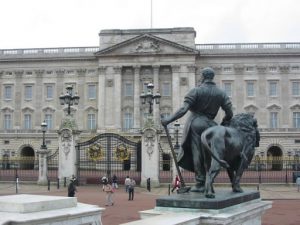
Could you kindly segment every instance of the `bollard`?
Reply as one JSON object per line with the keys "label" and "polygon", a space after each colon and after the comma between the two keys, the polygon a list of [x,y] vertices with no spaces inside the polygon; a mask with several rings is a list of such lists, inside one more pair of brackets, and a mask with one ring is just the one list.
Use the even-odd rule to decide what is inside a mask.
{"label": "bollard", "polygon": [[147,180],[147,189],[150,193],[151,191],[151,182],[149,177]]}
{"label": "bollard", "polygon": [[299,192],[300,186],[300,177],[297,177],[296,182],[298,188],[298,192]]}
{"label": "bollard", "polygon": [[48,191],[50,191],[50,179],[47,180],[48,184]]}
{"label": "bollard", "polygon": [[64,187],[66,187],[66,177],[64,177]]}
{"label": "bollard", "polygon": [[18,188],[19,190],[18,184],[19,186],[19,179],[17,174],[16,177],[16,194],[18,194]]}
{"label": "bollard", "polygon": [[171,185],[169,183],[168,188],[168,195],[170,195]]}
{"label": "bollard", "polygon": [[57,180],[57,189],[61,188],[60,187],[59,181],[60,181],[58,177]]}

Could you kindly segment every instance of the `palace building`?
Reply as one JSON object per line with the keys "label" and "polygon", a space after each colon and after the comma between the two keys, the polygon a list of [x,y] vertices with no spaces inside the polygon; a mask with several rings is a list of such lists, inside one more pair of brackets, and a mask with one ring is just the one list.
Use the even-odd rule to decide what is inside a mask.
{"label": "palace building", "polygon": [[[80,132],[80,141],[87,140],[100,133],[113,132],[135,139],[140,139],[145,119],[149,113],[147,104],[142,104],[140,96],[145,92],[150,81],[154,86],[153,92],[161,94],[160,104],[153,104],[153,118],[159,128],[160,117],[171,115],[180,107],[186,93],[200,82],[202,68],[212,67],[216,72],[215,80],[218,86],[222,87],[231,98],[235,113],[247,112],[253,114],[257,118],[261,136],[261,141],[256,156],[295,156],[300,154],[300,43],[231,43],[207,44],[195,43],[196,31],[190,27],[165,29],[103,30],[99,33],[100,45],[92,47],[13,49],[0,49],[0,157],[36,156],[36,151],[40,149],[42,137],[41,124],[44,120],[47,124],[46,142],[48,149],[54,152],[58,149],[57,133],[68,108],[60,104],[59,97],[66,92],[66,86],[71,85],[80,98],[79,104],[71,107],[71,113],[75,118]],[[162,147],[161,152],[165,149],[164,133],[161,133]],[[185,117],[180,120],[180,138]],[[217,122],[222,118],[222,112],[219,112]]]}

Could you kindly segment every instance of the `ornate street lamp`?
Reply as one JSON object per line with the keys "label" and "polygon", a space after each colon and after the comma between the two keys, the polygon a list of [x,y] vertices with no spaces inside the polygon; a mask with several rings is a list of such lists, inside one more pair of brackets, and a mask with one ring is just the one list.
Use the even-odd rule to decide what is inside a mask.
{"label": "ornate street lamp", "polygon": [[47,149],[47,147],[45,143],[45,133],[47,129],[47,124],[44,120],[41,125],[41,127],[43,134],[43,141],[41,147],[41,149]]}
{"label": "ornate street lamp", "polygon": [[151,82],[147,84],[147,93],[144,92],[144,90],[140,96],[140,97],[142,100],[142,104],[144,104],[148,103],[149,105],[149,114],[152,114],[153,110],[153,107],[154,99],[156,104],[160,104],[160,100],[161,96],[159,92],[157,92],[154,96],[153,92],[154,86]]}
{"label": "ornate street lamp", "polygon": [[178,154],[178,153],[180,146],[178,141],[179,135],[179,129],[180,125],[178,121],[176,120],[174,124],[175,128],[175,134],[176,142],[174,146],[174,149],[177,154]]}
{"label": "ornate street lamp", "polygon": [[77,93],[76,92],[74,96],[72,92],[73,88],[71,85],[68,85],[66,89],[67,90],[66,94],[64,94],[62,93],[59,98],[60,100],[60,104],[63,105],[68,105],[68,115],[70,115],[71,111],[71,106],[74,105],[78,105],[80,97],[79,97]]}

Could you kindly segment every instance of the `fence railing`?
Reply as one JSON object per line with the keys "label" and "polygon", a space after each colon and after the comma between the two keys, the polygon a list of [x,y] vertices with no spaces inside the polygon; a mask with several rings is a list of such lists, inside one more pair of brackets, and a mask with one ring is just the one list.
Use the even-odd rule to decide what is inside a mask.
{"label": "fence railing", "polygon": [[[274,157],[260,158],[256,157],[252,161],[248,168],[244,172],[241,182],[244,183],[295,183],[297,177],[300,177],[300,160],[296,157]],[[18,177],[20,181],[37,181],[39,169],[38,166],[38,161],[33,157],[21,157],[23,158],[0,159],[0,181],[14,181]],[[172,183],[173,175],[173,164],[171,160],[165,160],[160,162],[160,173],[159,178],[161,183]],[[90,174],[83,172],[81,174],[81,179],[90,179],[94,176],[96,181],[105,173],[98,170],[93,171],[89,171]],[[216,183],[229,183],[229,179],[226,170],[222,169],[222,170],[215,180]],[[51,168],[48,169],[48,175],[50,180],[55,181],[57,178],[57,168],[53,168],[54,165],[59,165],[55,163],[50,165]],[[185,182],[192,183],[194,182],[194,173],[188,171],[182,170],[182,172]],[[136,171],[128,171],[116,170],[111,173],[118,173],[119,177],[122,178],[132,173],[136,173]]]}

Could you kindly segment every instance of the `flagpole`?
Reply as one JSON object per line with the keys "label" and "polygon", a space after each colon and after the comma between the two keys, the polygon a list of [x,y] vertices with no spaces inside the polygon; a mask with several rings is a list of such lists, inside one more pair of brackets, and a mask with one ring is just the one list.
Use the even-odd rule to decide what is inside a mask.
{"label": "flagpole", "polygon": [[151,1],[151,7],[150,20],[150,27],[152,30],[152,0]]}

